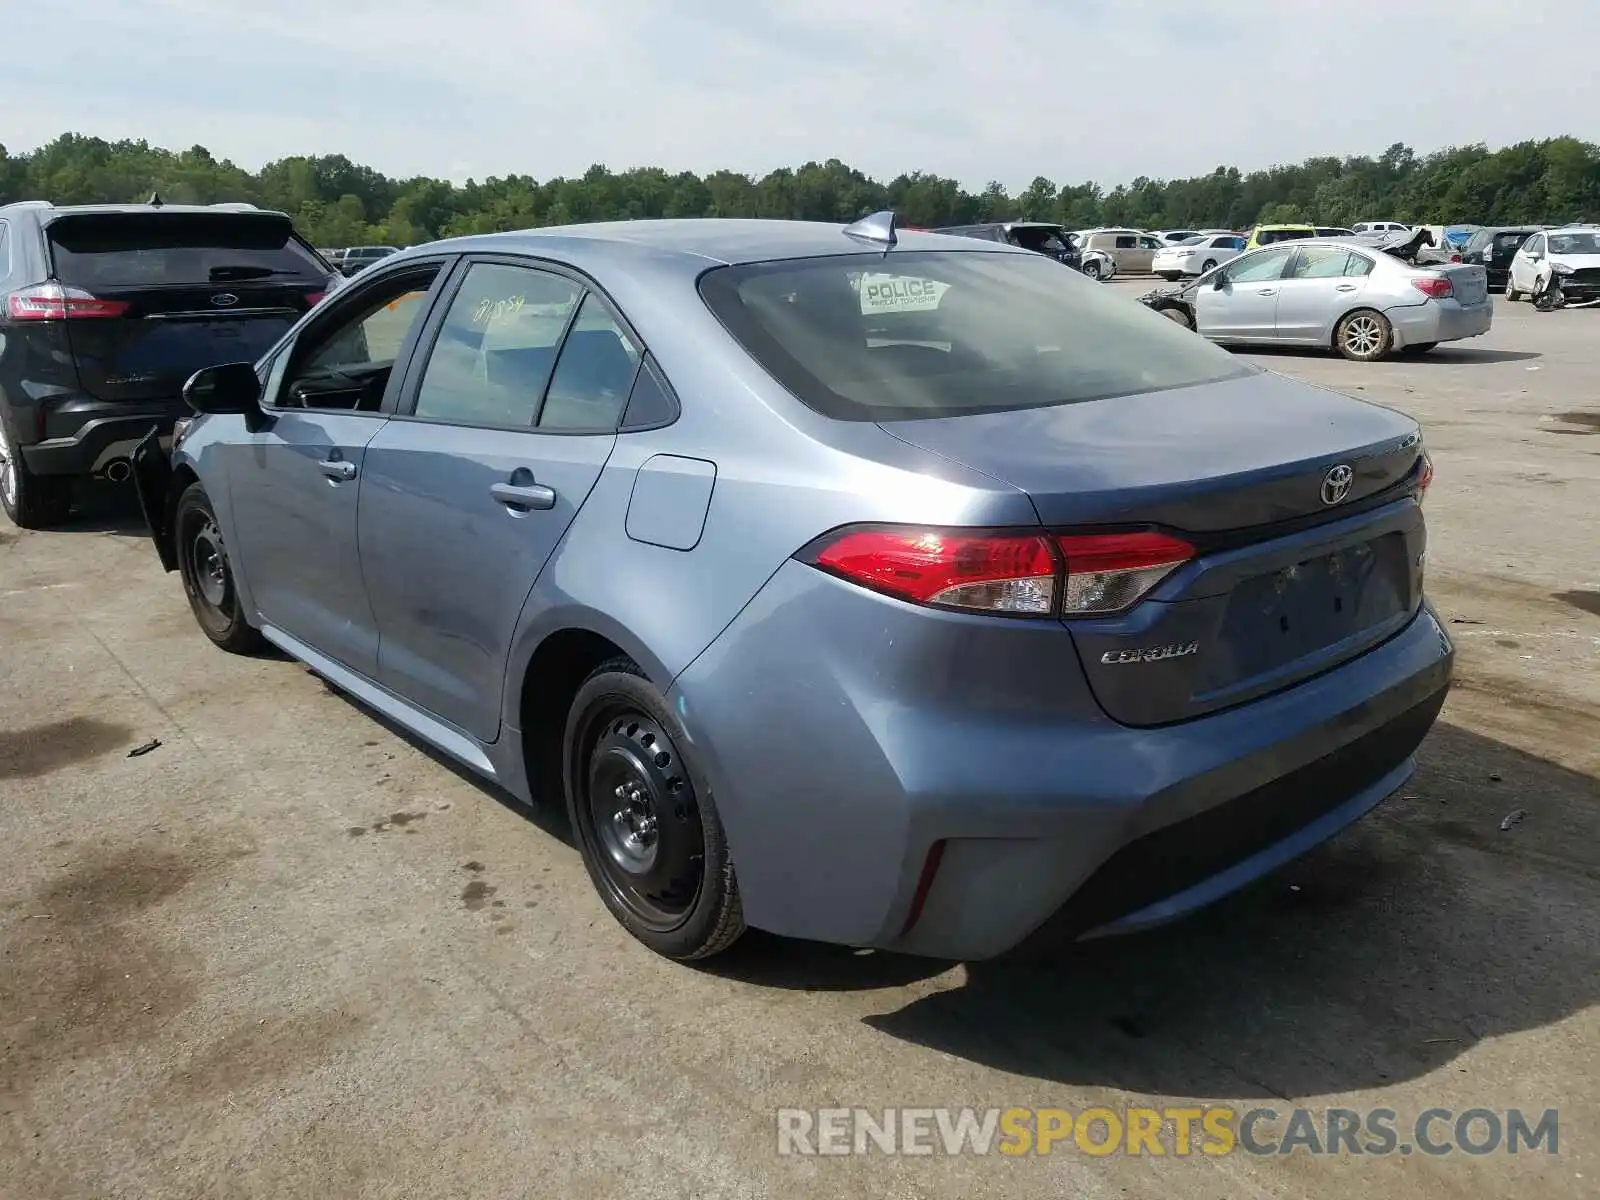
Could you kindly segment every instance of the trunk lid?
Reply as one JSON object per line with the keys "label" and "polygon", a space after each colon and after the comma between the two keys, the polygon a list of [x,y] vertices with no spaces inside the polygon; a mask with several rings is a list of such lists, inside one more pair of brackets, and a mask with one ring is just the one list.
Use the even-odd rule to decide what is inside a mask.
{"label": "trunk lid", "polygon": [[[1067,620],[1091,687],[1108,715],[1127,725],[1150,726],[1191,719],[1291,685],[1354,657],[1405,626],[1421,601],[1424,532],[1420,507],[1410,498],[1423,455],[1416,424],[1398,413],[1264,372],[1208,385],[1047,408],[886,424],[897,437],[1014,485],[1030,496],[1043,524],[1056,531],[1151,525],[1184,537],[1197,548],[1197,558],[1179,568],[1129,611],[1112,617]],[[1330,485],[1329,474],[1350,467],[1347,490]]]}
{"label": "trunk lid", "polygon": [[48,225],[53,278],[62,285],[118,306],[117,315],[70,319],[63,323],[82,389],[102,400],[131,402],[175,398],[192,372],[224,361],[253,361],[273,345],[330,287],[327,269],[295,234],[288,219],[278,214],[230,212],[153,212],[65,214]]}
{"label": "trunk lid", "polygon": [[1482,265],[1461,263],[1441,266],[1433,269],[1451,281],[1454,300],[1463,306],[1476,307],[1486,302],[1488,297],[1488,281],[1486,269]]}

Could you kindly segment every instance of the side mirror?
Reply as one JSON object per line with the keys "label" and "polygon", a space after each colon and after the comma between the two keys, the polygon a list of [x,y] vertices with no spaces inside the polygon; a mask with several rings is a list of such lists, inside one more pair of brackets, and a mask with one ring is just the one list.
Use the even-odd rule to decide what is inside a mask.
{"label": "side mirror", "polygon": [[1218,269],[1213,276],[1211,285],[1214,290],[1223,290],[1227,285],[1227,276],[1224,270]]}
{"label": "side mirror", "polygon": [[194,373],[183,386],[182,398],[198,414],[232,414],[250,417],[260,415],[261,385],[253,364],[246,362],[235,362],[204,368]]}

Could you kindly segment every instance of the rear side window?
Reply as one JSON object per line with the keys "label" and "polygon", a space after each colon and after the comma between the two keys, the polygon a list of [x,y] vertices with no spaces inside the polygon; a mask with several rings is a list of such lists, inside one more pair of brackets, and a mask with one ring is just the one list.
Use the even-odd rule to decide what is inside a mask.
{"label": "rear side window", "polygon": [[715,268],[701,277],[701,296],[733,336],[770,374],[814,410],[841,420],[892,421],[1041,407],[1181,387],[1249,374],[1253,368],[1142,305],[1133,304],[1037,255],[931,252],[804,259]]}
{"label": "rear side window", "polygon": [[1115,248],[1120,249],[1131,248],[1135,248],[1137,244],[1137,240],[1134,236],[1120,235],[1115,238]]}
{"label": "rear side window", "polygon": [[562,347],[538,421],[540,429],[565,430],[614,430],[629,398],[642,353],[603,304],[592,292],[584,297],[578,315]]}
{"label": "rear side window", "polygon": [[65,217],[49,224],[48,231],[55,276],[60,282],[92,291],[182,285],[237,283],[263,280],[321,282],[328,274],[311,249],[297,239],[288,219],[264,214],[211,213],[169,214],[153,212]]}
{"label": "rear side window", "polygon": [[564,277],[530,268],[479,262],[471,267],[450,305],[430,353],[418,392],[413,414],[418,417],[481,426],[531,427],[553,368],[556,351],[583,293],[580,286]]}

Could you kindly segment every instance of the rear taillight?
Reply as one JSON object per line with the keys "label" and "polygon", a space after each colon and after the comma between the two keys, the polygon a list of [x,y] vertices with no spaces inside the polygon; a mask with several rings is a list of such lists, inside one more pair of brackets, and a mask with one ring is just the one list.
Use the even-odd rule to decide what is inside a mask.
{"label": "rear taillight", "polygon": [[1453,286],[1450,280],[1442,276],[1423,276],[1411,279],[1412,286],[1431,298],[1440,299],[1450,297],[1453,293]]}
{"label": "rear taillight", "polygon": [[314,307],[326,298],[327,292],[318,291],[307,293],[305,298],[308,308]]}
{"label": "rear taillight", "polygon": [[1460,264],[1463,260],[1462,256],[1458,253],[1451,254],[1450,261],[1453,264]]}
{"label": "rear taillight", "polygon": [[1196,552],[1192,546],[1178,538],[1151,531],[1054,536],[941,530],[901,527],[877,527],[840,531],[804,557],[815,566],[845,580],[913,603],[969,611],[1024,616],[1096,616],[1119,612],[1133,605]]}
{"label": "rear taillight", "polygon": [[1152,531],[1106,534],[1068,535],[1057,537],[1056,544],[1065,560],[1065,586],[1062,601],[1063,616],[1094,615],[1120,611],[1134,604],[1183,563],[1194,557],[1194,547],[1180,539]]}
{"label": "rear taillight", "polygon": [[1431,484],[1434,476],[1434,468],[1429,455],[1424,450],[1420,457],[1415,491],[1419,504],[1425,497],[1426,491]]}
{"label": "rear taillight", "polygon": [[131,307],[127,302],[101,299],[81,289],[50,282],[10,293],[7,297],[7,309],[10,319],[19,321],[111,318],[123,316]]}

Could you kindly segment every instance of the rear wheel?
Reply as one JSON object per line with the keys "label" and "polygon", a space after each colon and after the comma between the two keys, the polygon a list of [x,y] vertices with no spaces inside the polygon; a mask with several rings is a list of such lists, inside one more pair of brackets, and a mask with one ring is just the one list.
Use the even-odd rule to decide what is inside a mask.
{"label": "rear wheel", "polygon": [[47,528],[60,524],[69,515],[72,498],[72,483],[70,477],[37,475],[30,470],[0,421],[0,506],[18,527],[33,529]]}
{"label": "rear wheel", "polygon": [[1217,265],[1216,260],[1207,260],[1203,265],[1201,269],[1201,274],[1204,274],[1214,269]]}
{"label": "rear wheel", "polygon": [[260,632],[248,624],[232,576],[231,567],[215,513],[202,485],[196,481],[180,495],[173,524],[179,571],[195,617],[205,635],[221,649],[244,655],[258,650],[264,645]]}
{"label": "rear wheel", "polygon": [[1342,356],[1355,361],[1377,361],[1388,354],[1392,344],[1392,328],[1386,318],[1374,310],[1358,310],[1347,315],[1340,321],[1335,333],[1335,345]]}
{"label": "rear wheel", "polygon": [[564,750],[567,804],[574,835],[590,877],[608,908],[629,933],[657,953],[680,961],[706,958],[728,948],[745,930],[740,899],[725,835],[708,786],[687,752],[688,741],[669,706],[633,663],[620,658],[602,665],[581,686],[569,712]]}
{"label": "rear wheel", "polygon": [[1098,281],[1101,277],[1102,271],[1101,266],[1098,261],[1090,260],[1082,265],[1081,269],[1083,274],[1090,279]]}

